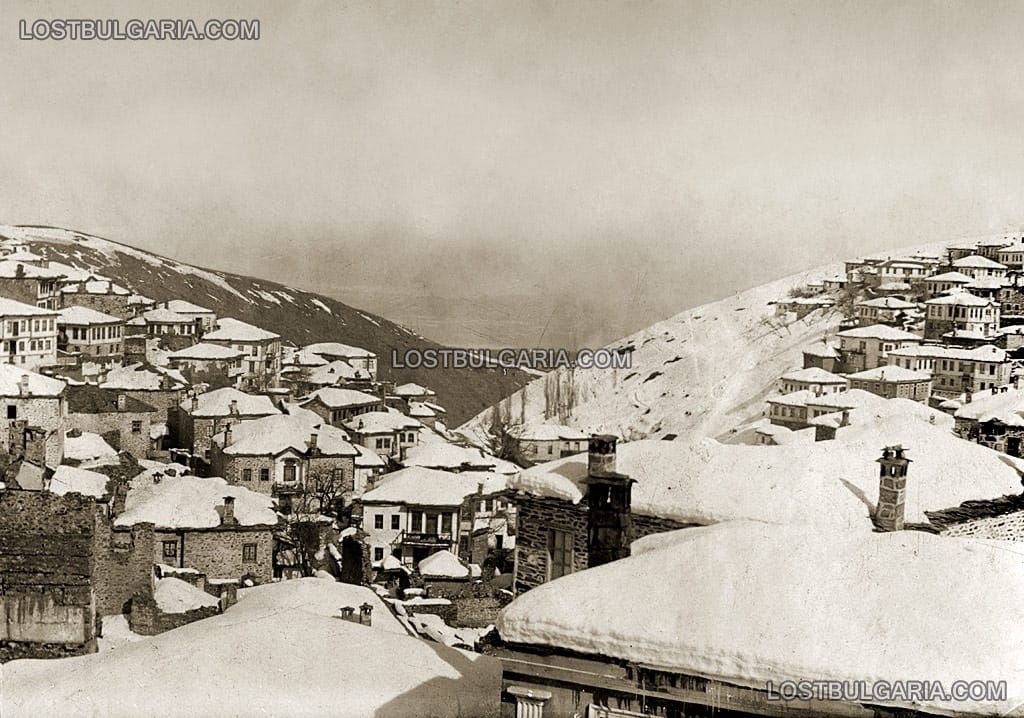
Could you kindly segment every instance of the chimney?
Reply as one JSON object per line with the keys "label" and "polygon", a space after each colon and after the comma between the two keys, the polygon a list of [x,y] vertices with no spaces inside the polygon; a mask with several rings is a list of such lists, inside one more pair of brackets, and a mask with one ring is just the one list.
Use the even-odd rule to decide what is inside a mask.
{"label": "chimney", "polygon": [[880,465],[880,474],[879,497],[874,521],[881,531],[898,531],[904,529],[905,495],[908,465],[911,461],[904,456],[904,448],[898,445],[883,448],[881,459],[877,460]]}
{"label": "chimney", "polygon": [[29,377],[27,374],[23,374],[19,379],[17,384],[18,388],[18,393],[20,397],[24,397],[28,396],[29,392]]}
{"label": "chimney", "polygon": [[225,426],[224,433],[224,446],[226,447],[231,445],[232,441],[232,429],[230,423]]}
{"label": "chimney", "polygon": [[234,416],[239,414],[238,403],[236,399],[231,399],[229,406],[229,414]]}
{"label": "chimney", "polygon": [[999,392],[999,388],[997,386],[993,386],[992,388],[991,386],[991,394],[996,396]]}
{"label": "chimney", "polygon": [[973,393],[969,386],[965,391],[965,403],[969,405],[972,401],[972,397]]}
{"label": "chimney", "polygon": [[844,427],[849,426],[850,422],[850,409],[844,409],[841,416],[840,427]]}
{"label": "chimney", "polygon": [[221,523],[225,525],[235,524],[236,521],[234,513],[235,505],[235,497],[231,496],[225,496],[223,499],[223,504],[221,512]]}
{"label": "chimney", "polygon": [[122,393],[118,393],[116,400],[116,406],[118,411],[124,411],[126,407],[126,395]]}
{"label": "chimney", "polygon": [[634,480],[615,471],[615,461],[616,437],[608,435],[592,435],[589,442],[587,489],[588,557],[588,567],[593,567],[629,556],[631,543],[634,538],[631,513],[631,491]]}
{"label": "chimney", "polygon": [[309,448],[315,452],[318,447],[318,434],[314,431],[310,433]]}
{"label": "chimney", "polygon": [[614,475],[616,470],[616,451],[617,437],[610,435],[592,435],[589,441],[588,456],[588,476]]}
{"label": "chimney", "polygon": [[25,278],[25,272],[23,264],[19,263],[16,266],[15,274],[15,278]]}
{"label": "chimney", "polygon": [[1016,375],[1012,377],[1011,381],[1012,385],[1015,390],[1019,388],[1019,379],[1020,379],[1019,375]]}

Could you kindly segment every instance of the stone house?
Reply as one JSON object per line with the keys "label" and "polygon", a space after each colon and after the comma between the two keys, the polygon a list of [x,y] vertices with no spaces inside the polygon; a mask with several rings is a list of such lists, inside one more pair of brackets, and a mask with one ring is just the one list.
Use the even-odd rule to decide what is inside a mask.
{"label": "stone house", "polygon": [[281,413],[270,397],[264,395],[248,394],[232,387],[225,387],[191,397],[180,404],[180,422],[177,442],[180,447],[186,449],[194,456],[208,461],[210,457],[211,440],[214,435],[220,433],[228,426]]}
{"label": "stone house", "polygon": [[782,394],[787,394],[803,390],[808,390],[816,394],[845,391],[848,387],[846,378],[819,368],[812,367],[788,372],[779,378],[779,389]]}
{"label": "stone house", "polygon": [[89,308],[80,306],[67,306],[59,312],[57,319],[58,335],[57,344],[60,351],[77,355],[80,362],[86,361],[101,364],[121,365],[124,358],[124,319]]}
{"label": "stone house", "polygon": [[149,458],[151,451],[151,426],[155,416],[158,424],[165,421],[156,408],[123,393],[86,384],[69,386],[66,391],[68,409],[67,428],[98,434],[115,450],[128,452],[139,459]]}
{"label": "stone house", "polygon": [[[223,477],[231,484],[276,497],[283,512],[290,513],[292,505],[297,501],[296,512],[310,513],[336,510],[333,501],[351,500],[354,489],[355,462],[358,452],[348,440],[344,431],[326,424],[310,424],[303,416],[275,415],[230,425],[213,437],[211,449],[211,463],[213,474]],[[328,501],[328,505],[322,505],[321,499]]]}
{"label": "stone house", "polygon": [[415,402],[427,402],[436,403],[437,399],[436,392],[424,386],[414,383],[407,383],[395,387],[392,393],[396,396],[401,398],[408,403]]}
{"label": "stone house", "polygon": [[374,451],[380,456],[400,462],[405,458],[405,451],[419,443],[420,430],[424,428],[420,422],[394,411],[375,411],[357,415],[343,422],[342,426],[349,434],[353,442]]}
{"label": "stone house", "polygon": [[174,351],[187,347],[198,342],[202,333],[202,324],[201,319],[185,314],[180,314],[162,306],[158,306],[126,321],[126,333],[132,336],[143,336],[148,339],[157,341],[160,347]]}
{"label": "stone house", "polygon": [[340,426],[353,417],[371,412],[380,412],[384,410],[384,402],[380,397],[357,390],[337,387],[325,387],[315,391],[307,398],[300,401],[300,406],[316,413],[329,423],[336,426]]}
{"label": "stone house", "polygon": [[890,365],[847,375],[850,388],[867,391],[887,399],[894,398],[903,398],[927,403],[931,393],[931,373],[918,371]]}
{"label": "stone house", "polygon": [[0,262],[0,296],[54,311],[60,308],[61,302],[59,291],[59,280],[63,277],[59,271],[3,258]]}
{"label": "stone house", "polygon": [[975,279],[990,277],[1002,278],[1006,276],[1007,272],[1007,267],[989,258],[979,255],[974,255],[962,258],[953,261],[951,266],[954,271],[960,272]]}
{"label": "stone house", "polygon": [[342,360],[356,369],[363,369],[369,374],[372,381],[376,381],[377,377],[378,358],[375,353],[366,349],[337,342],[321,342],[305,346],[302,351],[306,353],[320,356],[328,361]]}
{"label": "stone house", "polygon": [[1009,383],[1012,363],[1006,351],[992,345],[967,348],[939,345],[923,345],[894,351],[888,360],[895,366],[918,372],[932,372],[932,392],[935,397],[954,397],[966,390],[978,392]]}
{"label": "stone house", "polygon": [[16,365],[32,370],[47,366],[54,366],[57,362],[57,313],[52,310],[39,308],[37,305],[0,297],[0,362]]}
{"label": "stone house", "polygon": [[516,443],[520,456],[532,462],[542,462],[568,455],[580,453],[585,450],[589,439],[588,434],[572,427],[558,424],[528,424],[508,428],[508,434]]}
{"label": "stone house", "polygon": [[241,380],[243,388],[255,391],[262,391],[279,386],[282,364],[280,336],[247,323],[231,318],[222,318],[217,323],[217,329],[204,335],[204,341],[210,343],[232,348],[243,353],[243,371]]}
{"label": "stone house", "polygon": [[926,302],[925,339],[939,339],[951,332],[964,332],[984,337],[993,337],[1000,324],[1000,307],[998,302],[976,296],[965,291],[936,297]]}
{"label": "stone house", "polygon": [[365,532],[371,560],[378,565],[388,556],[394,556],[412,569],[423,559],[435,552],[443,550],[458,552],[463,529],[462,510],[466,498],[479,492],[483,483],[488,494],[503,489],[507,476],[474,472],[453,473],[418,467],[410,467],[383,476],[375,488],[365,493],[358,501],[357,515],[361,512],[361,528]]}
{"label": "stone house", "polygon": [[115,530],[123,531],[144,525],[152,525],[152,544],[133,546],[150,565],[162,564],[177,568],[192,568],[212,579],[252,579],[256,584],[272,581],[273,534],[280,522],[270,497],[239,486],[232,486],[220,478],[200,478],[192,476],[161,476],[148,472],[133,478],[125,500],[124,511],[116,514],[112,524]]}
{"label": "stone house", "polygon": [[812,368],[819,368],[831,373],[838,371],[841,362],[838,350],[833,346],[825,342],[817,342],[802,349],[803,360],[803,368],[807,369]]}
{"label": "stone house", "polygon": [[167,354],[168,366],[181,372],[194,383],[221,383],[237,387],[244,371],[242,364],[244,356],[242,351],[219,345],[201,342]]}
{"label": "stone house", "polygon": [[122,367],[115,367],[103,374],[99,385],[103,388],[118,391],[154,407],[160,412],[162,417],[167,416],[167,412],[178,407],[187,387],[187,381],[175,371],[142,363],[135,363]]}
{"label": "stone house", "polygon": [[924,279],[924,285],[929,296],[935,296],[959,289],[973,281],[973,277],[960,272],[951,271],[933,275]]}
{"label": "stone house", "polygon": [[922,337],[897,328],[880,324],[850,329],[838,332],[839,343],[840,365],[836,370],[843,373],[861,371],[887,364],[887,352],[922,343]]}
{"label": "stone house", "polygon": [[908,313],[916,310],[918,305],[896,297],[877,297],[872,299],[864,300],[855,304],[855,312],[860,326],[868,326],[876,324],[886,324],[900,327],[908,317]]}
{"label": "stone house", "polygon": [[157,305],[183,316],[191,317],[194,320],[199,320],[200,330],[200,336],[206,333],[213,331],[217,325],[217,317],[215,311],[192,303],[181,299],[172,299],[162,302]]}
{"label": "stone house", "polygon": [[92,279],[85,281],[81,281],[63,286],[60,291],[61,299],[61,307],[77,306],[87,308],[105,314],[115,316],[123,320],[132,316],[129,304],[129,299],[132,295],[131,291],[107,279]]}
{"label": "stone house", "polygon": [[0,434],[0,449],[12,457],[24,456],[30,440],[43,451],[41,458],[46,466],[53,468],[62,463],[64,452],[64,438],[67,422],[66,384],[62,381],[24,370],[8,364],[0,364],[0,408],[5,424]]}

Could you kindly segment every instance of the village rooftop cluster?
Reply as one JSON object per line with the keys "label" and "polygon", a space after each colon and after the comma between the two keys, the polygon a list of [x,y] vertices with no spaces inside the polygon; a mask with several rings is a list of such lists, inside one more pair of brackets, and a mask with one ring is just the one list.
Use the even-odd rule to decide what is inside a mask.
{"label": "village rooftop cluster", "polygon": [[[155,302],[114,278],[56,262],[16,239],[0,241],[0,403],[8,424],[0,434],[3,475],[0,491],[0,708],[4,715],[201,715],[213,712],[291,714],[503,716],[774,715],[821,716],[1006,715],[1024,706],[1024,635],[1016,615],[1024,587],[1018,542],[1024,541],[1024,388],[1018,387],[1024,238],[1010,237],[945,253],[848,262],[846,276],[802,286],[775,304],[780,316],[838,313],[839,332],[805,348],[804,365],[784,375],[745,444],[687,437],[630,441],[553,422],[495,427],[486,446],[445,425],[444,399],[427,387],[380,380],[376,353],[335,340],[294,347],[277,334],[180,299]],[[791,681],[988,681],[1006,691],[967,699],[779,700],[766,687]]]}

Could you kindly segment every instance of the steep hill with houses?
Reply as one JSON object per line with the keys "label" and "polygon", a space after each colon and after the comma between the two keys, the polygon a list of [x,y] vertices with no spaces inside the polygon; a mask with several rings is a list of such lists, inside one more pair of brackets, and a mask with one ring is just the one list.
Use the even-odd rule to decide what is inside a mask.
{"label": "steep hill with houses", "polygon": [[78,268],[98,272],[133,290],[158,301],[181,299],[215,310],[218,316],[229,316],[258,325],[300,346],[320,341],[338,341],[368,349],[378,354],[380,379],[392,379],[398,384],[413,382],[428,386],[438,392],[438,401],[446,407],[452,424],[460,423],[524,385],[532,376],[515,370],[485,369],[392,369],[392,352],[440,346],[404,327],[325,296],[296,289],[267,280],[203,269],[103,238],[66,229],[29,226],[0,226],[0,238],[23,239],[35,254]]}
{"label": "steep hill with houses", "polygon": [[[623,369],[564,369],[548,373],[467,422],[459,430],[472,440],[487,444],[497,427],[524,424],[557,423],[592,432],[610,432],[629,440],[649,438],[710,437],[726,441],[735,440],[762,417],[765,398],[775,390],[779,376],[801,365],[803,347],[835,334],[844,315],[841,306],[808,307],[808,312],[778,313],[777,303],[796,300],[807,285],[844,273],[843,264],[834,264],[799,273],[681,313],[609,345],[610,349],[630,354],[631,367]],[[939,251],[945,246],[941,243],[892,251],[894,257],[910,252]]]}

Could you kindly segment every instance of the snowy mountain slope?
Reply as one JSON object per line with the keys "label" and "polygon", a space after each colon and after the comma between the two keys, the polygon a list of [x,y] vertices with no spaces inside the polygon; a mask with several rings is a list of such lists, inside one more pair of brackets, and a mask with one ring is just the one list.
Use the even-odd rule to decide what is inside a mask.
{"label": "snowy mountain slope", "polygon": [[0,226],[0,237],[25,240],[33,252],[54,261],[94,271],[157,301],[179,298],[215,310],[219,316],[231,316],[280,334],[284,339],[300,345],[321,341],[338,341],[370,349],[379,355],[379,376],[399,383],[416,382],[438,391],[438,402],[449,410],[449,420],[455,425],[509,394],[532,378],[523,372],[488,369],[391,369],[392,350],[422,349],[438,345],[404,327],[377,316],[356,309],[328,297],[287,287],[275,282],[199,268],[103,238],[66,229],[29,226]]}
{"label": "snowy mountain slope", "polygon": [[[546,374],[465,424],[460,431],[475,441],[484,442],[497,414],[503,423],[560,422],[586,431],[611,432],[630,440],[671,436],[730,439],[761,417],[765,398],[775,392],[777,378],[802,364],[802,348],[836,332],[842,316],[837,309],[816,310],[799,320],[777,316],[769,302],[788,299],[791,289],[843,272],[842,264],[834,264],[796,274],[684,312],[609,345],[613,349],[631,351],[632,364],[630,369],[565,369]],[[944,243],[893,251],[893,257],[916,251],[939,252]]]}

